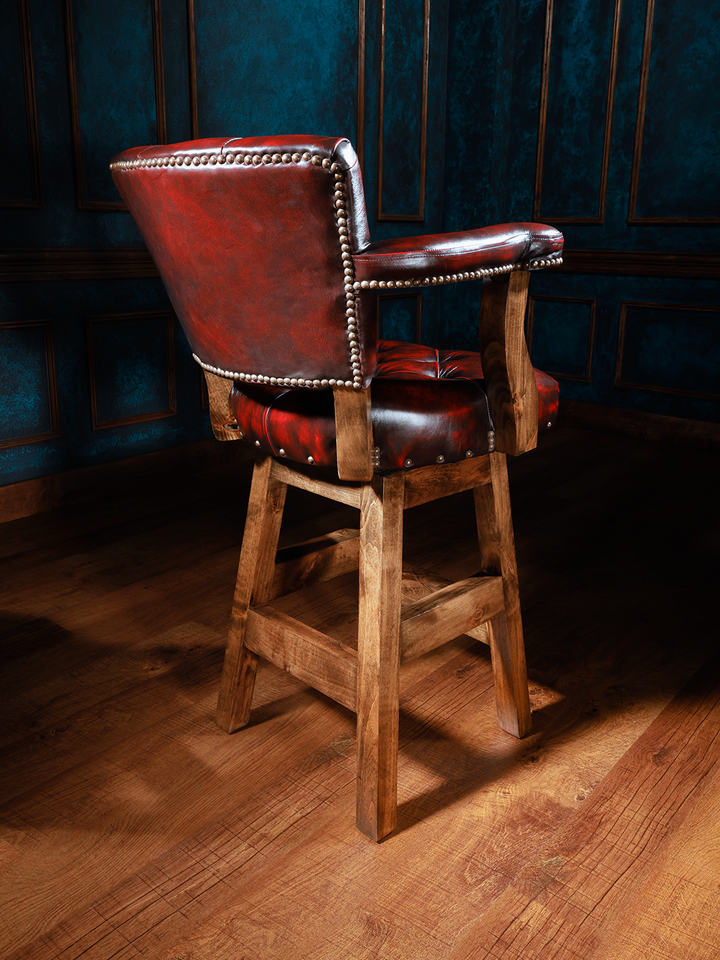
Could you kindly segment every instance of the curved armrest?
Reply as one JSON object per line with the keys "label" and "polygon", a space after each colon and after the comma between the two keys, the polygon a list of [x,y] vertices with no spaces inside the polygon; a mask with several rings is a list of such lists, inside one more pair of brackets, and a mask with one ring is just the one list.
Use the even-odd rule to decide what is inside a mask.
{"label": "curved armrest", "polygon": [[563,236],[557,229],[543,224],[527,223],[513,223],[492,226],[456,233],[384,240],[371,244],[353,257],[356,288],[425,285],[491,277],[523,267],[533,269],[562,263]]}

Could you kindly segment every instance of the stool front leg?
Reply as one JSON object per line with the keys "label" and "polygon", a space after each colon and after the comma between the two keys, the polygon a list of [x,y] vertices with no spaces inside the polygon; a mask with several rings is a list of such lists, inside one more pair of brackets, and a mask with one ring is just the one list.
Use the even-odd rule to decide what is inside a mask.
{"label": "stool front leg", "polygon": [[531,718],[517,570],[508,481],[506,455],[502,453],[490,454],[491,482],[474,489],[476,516],[482,568],[484,572],[500,574],[502,578],[505,607],[505,612],[489,622],[489,632],[498,720],[501,728],[516,737],[522,738],[531,731]]}
{"label": "stool front leg", "polygon": [[396,827],[397,815],[397,775],[402,558],[404,494],[405,474],[399,473],[382,478],[377,477],[363,489],[361,505],[359,592],[357,721],[358,764],[357,781],[357,827],[373,840],[379,841]]}
{"label": "stool front leg", "polygon": [[232,732],[248,724],[258,660],[258,656],[244,646],[245,631],[250,603],[261,604],[269,600],[275,567],[275,560],[287,489],[286,484],[271,476],[272,457],[260,457],[255,464],[240,557],[216,717],[216,723],[227,732]]}

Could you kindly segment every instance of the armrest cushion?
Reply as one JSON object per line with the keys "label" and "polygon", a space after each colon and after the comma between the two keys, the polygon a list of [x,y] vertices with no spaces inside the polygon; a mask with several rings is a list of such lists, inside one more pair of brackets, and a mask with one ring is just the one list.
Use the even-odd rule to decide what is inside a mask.
{"label": "armrest cushion", "polygon": [[518,264],[534,268],[562,262],[563,234],[554,228],[543,224],[527,223],[514,223],[491,226],[456,233],[384,240],[371,244],[361,253],[354,256],[356,285],[373,281],[388,281],[447,282],[460,279],[472,279],[508,271]]}

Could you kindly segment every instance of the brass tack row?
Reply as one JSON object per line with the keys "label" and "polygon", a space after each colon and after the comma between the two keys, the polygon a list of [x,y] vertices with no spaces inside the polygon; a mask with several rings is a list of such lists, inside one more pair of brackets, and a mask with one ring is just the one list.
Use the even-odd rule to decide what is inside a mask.
{"label": "brass tack row", "polygon": [[184,155],[166,157],[140,158],[133,160],[115,162],[110,165],[110,169],[129,169],[153,167],[163,167],[235,164],[241,165],[282,164],[308,162],[329,169],[334,166],[339,170],[338,166],[328,159],[305,152],[304,153],[282,154],[277,153],[269,154],[254,154],[232,153],[207,154],[190,156]]}
{"label": "brass tack row", "polygon": [[356,291],[363,289],[392,289],[396,288],[439,285],[491,277],[511,272],[515,270],[534,269],[562,264],[563,260],[560,256],[556,259],[534,260],[527,264],[509,264],[503,266],[438,276],[416,278],[404,280],[372,280],[356,281],[354,287]]}

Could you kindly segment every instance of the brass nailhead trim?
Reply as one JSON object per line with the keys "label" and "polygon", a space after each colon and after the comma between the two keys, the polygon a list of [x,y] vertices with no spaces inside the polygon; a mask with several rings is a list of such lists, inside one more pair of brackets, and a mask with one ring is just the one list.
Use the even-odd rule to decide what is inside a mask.
{"label": "brass nailhead trim", "polygon": [[362,372],[355,314],[354,267],[348,240],[344,176],[338,163],[308,152],[288,154],[271,153],[260,154],[222,153],[194,156],[184,155],[117,162],[110,164],[110,169],[124,170],[153,167],[230,164],[254,165],[269,164],[309,163],[321,167],[335,176],[334,202],[345,280],[347,333],[349,345],[349,360],[352,379],[345,380],[333,378],[326,379],[280,378],[230,371],[207,364],[193,353],[193,358],[204,370],[224,378],[272,385],[311,388],[344,387],[359,390],[362,385]]}
{"label": "brass nailhead trim", "polygon": [[357,291],[364,289],[389,289],[409,287],[430,286],[441,285],[479,279],[483,279],[508,273],[517,270],[534,269],[563,264],[562,256],[555,259],[534,260],[527,263],[510,264],[502,266],[452,274],[429,277],[427,276],[404,280],[375,280],[355,282],[353,287]]}

